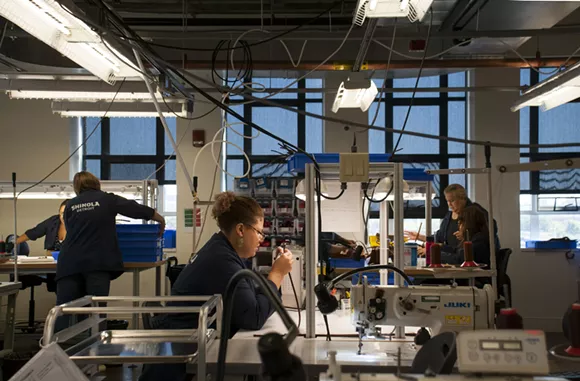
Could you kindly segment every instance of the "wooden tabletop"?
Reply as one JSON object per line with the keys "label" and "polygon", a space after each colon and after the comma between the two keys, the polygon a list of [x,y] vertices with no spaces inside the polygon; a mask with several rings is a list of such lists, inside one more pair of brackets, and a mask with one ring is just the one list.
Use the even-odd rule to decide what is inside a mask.
{"label": "wooden tabletop", "polygon": [[[18,263],[18,269],[21,270],[33,271],[36,270],[42,271],[43,270],[56,270],[56,262],[39,262],[35,263],[27,262],[25,263]],[[163,266],[167,262],[164,260],[160,261],[154,262],[128,262],[124,263],[125,270],[144,269],[154,268]],[[14,264],[11,260],[11,262],[0,264],[0,273],[8,273],[13,272],[14,268]]]}

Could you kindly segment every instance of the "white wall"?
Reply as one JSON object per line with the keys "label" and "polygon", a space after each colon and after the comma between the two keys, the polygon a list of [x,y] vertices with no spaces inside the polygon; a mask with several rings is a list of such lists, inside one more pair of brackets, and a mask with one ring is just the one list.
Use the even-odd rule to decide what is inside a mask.
{"label": "white wall", "polygon": [[[50,101],[37,100],[11,100],[3,94],[0,97],[0,136],[2,136],[2,151],[3,157],[0,163],[0,181],[4,182],[11,181],[11,172],[17,172],[17,181],[36,181],[40,180],[65,160],[71,151],[69,146],[78,141],[77,137],[72,135],[71,126],[76,120],[53,115],[50,108]],[[18,230],[19,234],[57,213],[61,200],[18,200]],[[37,320],[44,320],[48,311],[55,305],[56,298],[54,293],[48,293],[44,285],[35,288],[36,311],[35,315]],[[0,233],[5,237],[14,232],[13,201],[0,199]],[[111,295],[132,295],[132,274],[124,274],[112,284]],[[20,292],[17,301],[16,320],[21,321],[28,321],[29,288]],[[154,295],[154,270],[149,270],[141,274],[140,286],[142,295]],[[79,163],[66,163],[46,181],[70,181],[70,169]],[[44,238],[30,243],[31,255],[44,255]],[[2,274],[1,279],[6,282],[10,276]],[[0,320],[5,318],[1,315]]]}
{"label": "white wall", "polygon": [[[200,149],[192,146],[191,130],[196,129],[205,130],[206,143],[211,139],[221,126],[221,111],[217,109],[209,115],[199,120],[190,121],[178,119],[176,137],[181,137],[184,133],[188,134],[183,140],[179,150],[187,167],[190,176],[198,175],[198,196],[201,201],[213,201],[213,196],[221,191],[221,183],[222,173],[218,168],[212,196],[212,182],[216,168],[210,149],[205,149],[199,157],[195,175],[193,171],[193,162]],[[185,263],[189,258],[192,252],[193,240],[193,233],[191,229],[185,229],[183,220],[184,210],[193,208],[193,200],[188,183],[192,180],[186,177],[178,162],[177,165],[177,245],[177,256],[180,263]],[[207,220],[202,235],[199,237],[200,229],[198,228],[196,233],[198,242],[197,250],[210,238],[212,234],[218,231],[217,226],[211,215],[211,205],[207,214]],[[213,106],[207,103],[196,102],[194,116],[201,115],[211,110]],[[202,223],[208,207],[201,206],[202,218]],[[196,74],[211,79],[210,73],[198,72]],[[216,143],[215,148],[216,157],[220,149],[220,145]],[[202,88],[205,84],[197,84]]]}

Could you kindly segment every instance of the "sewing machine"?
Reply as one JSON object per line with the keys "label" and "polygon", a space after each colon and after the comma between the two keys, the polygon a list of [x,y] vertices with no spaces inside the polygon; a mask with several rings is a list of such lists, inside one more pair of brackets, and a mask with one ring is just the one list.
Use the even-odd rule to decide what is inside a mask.
{"label": "sewing machine", "polygon": [[494,323],[494,300],[492,288],[488,285],[481,289],[471,287],[445,286],[412,286],[408,287],[390,286],[374,286],[366,284],[352,286],[351,297],[352,322],[356,325],[361,337],[382,337],[381,327],[386,325],[427,327],[431,329],[432,336],[444,331],[457,331],[491,328]]}

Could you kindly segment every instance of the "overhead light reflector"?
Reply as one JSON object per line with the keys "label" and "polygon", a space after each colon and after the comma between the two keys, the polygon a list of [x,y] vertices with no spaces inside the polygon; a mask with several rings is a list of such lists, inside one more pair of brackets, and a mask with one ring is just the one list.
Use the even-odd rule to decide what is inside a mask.
{"label": "overhead light reflector", "polygon": [[[64,117],[159,117],[158,112],[152,102],[114,102],[111,106],[110,102],[55,102],[52,102],[52,111]],[[189,100],[167,100],[165,104],[160,104],[164,118],[176,117],[189,118],[193,112],[193,102]]]}
{"label": "overhead light reflector", "polygon": [[116,78],[139,77],[140,75],[131,61],[113,48],[97,34],[85,23],[67,12],[56,0],[1,0],[0,5],[0,15],[59,52],[96,76],[109,83],[113,83]]}
{"label": "overhead light reflector", "polygon": [[536,106],[540,107],[544,111],[546,111],[574,100],[580,97],[580,63],[576,63],[567,69],[533,86],[524,92],[520,98],[511,108],[513,112],[517,111],[525,107]]}
{"label": "overhead light reflector", "polygon": [[366,112],[374,100],[378,92],[378,90],[374,82],[368,79],[364,80],[357,80],[353,81],[349,79],[346,82],[342,82],[339,88],[333,104],[332,110],[335,114],[341,108],[359,108],[364,112]]}
{"label": "overhead light reflector", "polygon": [[421,21],[424,17],[432,4],[433,0],[359,0],[357,4],[357,10],[353,22],[357,25],[362,26],[366,18],[389,18],[406,17],[412,22]]}

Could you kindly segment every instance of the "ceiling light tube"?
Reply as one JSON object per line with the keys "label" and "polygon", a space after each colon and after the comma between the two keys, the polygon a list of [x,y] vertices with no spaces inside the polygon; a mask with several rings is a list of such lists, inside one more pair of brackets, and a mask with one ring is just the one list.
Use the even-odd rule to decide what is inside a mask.
{"label": "ceiling light tube", "polygon": [[511,108],[513,112],[518,111],[524,107],[539,106],[544,111],[548,110],[571,101],[580,97],[580,63],[576,63],[564,71],[554,75],[547,79],[533,86],[524,92],[520,98]]}
{"label": "ceiling light tube", "polygon": [[433,0],[358,0],[356,11],[353,19],[353,23],[360,26],[363,24],[366,18],[390,18],[407,17],[411,22],[420,21],[423,19],[433,2]]}
{"label": "ceiling light tube", "polygon": [[[109,102],[64,102],[54,101],[52,104],[52,112],[65,117],[157,117],[158,115],[156,108],[152,102],[115,102],[112,104]],[[190,100],[167,100],[167,105],[161,103],[162,112],[165,118],[178,117],[189,118],[193,112],[193,102]]]}
{"label": "ceiling light tube", "polygon": [[30,34],[48,45],[101,79],[112,84],[117,78],[140,77],[139,73],[129,59],[124,57],[117,52],[109,52],[110,47],[100,36],[93,32],[89,26],[64,10],[56,0],[1,0],[0,5],[0,15],[17,25]]}

